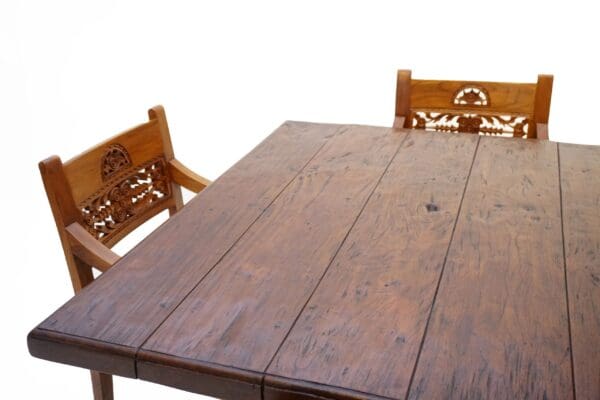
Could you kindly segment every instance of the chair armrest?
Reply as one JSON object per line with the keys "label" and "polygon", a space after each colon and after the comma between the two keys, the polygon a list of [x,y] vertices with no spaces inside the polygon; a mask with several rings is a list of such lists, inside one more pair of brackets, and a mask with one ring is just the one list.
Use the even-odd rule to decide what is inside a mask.
{"label": "chair armrest", "polygon": [[537,139],[543,139],[547,140],[549,139],[548,128],[548,124],[538,123],[536,125],[536,131]]}
{"label": "chair armrest", "polygon": [[185,166],[177,160],[174,159],[169,162],[169,169],[170,175],[174,182],[181,186],[185,187],[195,193],[199,193],[201,191],[210,184],[213,182],[197,174]]}
{"label": "chair armrest", "polygon": [[73,254],[87,264],[94,267],[103,272],[111,268],[120,258],[120,256],[98,241],[80,224],[76,222],[66,227],[68,238],[72,246]]}

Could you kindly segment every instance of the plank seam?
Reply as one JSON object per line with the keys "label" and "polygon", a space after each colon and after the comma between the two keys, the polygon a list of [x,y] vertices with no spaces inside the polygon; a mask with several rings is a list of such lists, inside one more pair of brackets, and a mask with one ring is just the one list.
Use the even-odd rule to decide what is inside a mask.
{"label": "plank seam", "polygon": [[562,178],[562,174],[560,152],[560,144],[556,143],[557,151],[558,175],[558,183],[560,203],[561,228],[564,276],[565,288],[565,296],[567,313],[569,342],[569,348],[571,372],[573,396],[573,399],[576,400],[576,393],[573,350],[571,325],[570,308],[569,300],[568,281],[565,240],[564,227],[563,201]]}
{"label": "plank seam", "polygon": [[477,142],[474,150],[472,159],[463,191],[450,237],[440,273],[432,301],[429,314],[426,323],[421,341],[413,369],[406,392],[405,399],[408,399],[411,390],[422,351],[430,323],[434,308],[438,293],[440,287],[452,242],[453,242],[455,232],[458,221],[461,214],[464,199],[478,152],[481,136],[478,136]]}
{"label": "plank seam", "polygon": [[410,135],[408,132],[401,141],[377,181],[358,213],[333,255],[323,273],[310,294],[284,337],[277,348],[263,372],[263,376],[261,388],[261,399],[264,399],[264,384],[265,376],[272,363],[302,314],[308,304],[325,276],[329,270],[333,262],[346,241],[350,233],[363,212],[387,171],[399,152],[402,146]]}
{"label": "plank seam", "polygon": [[138,354],[140,350],[154,334],[200,284],[216,267],[250,229],[265,213],[280,196],[296,179],[304,170],[309,163],[316,157],[330,140],[341,132],[346,130],[347,128],[343,127],[339,127],[331,137],[326,137],[321,146],[316,151],[287,183],[273,198],[263,210],[259,214],[247,227],[224,253],[219,258],[215,263],[199,280],[192,288],[165,317],[145,339],[136,350],[134,360],[135,374],[137,378],[137,370]]}

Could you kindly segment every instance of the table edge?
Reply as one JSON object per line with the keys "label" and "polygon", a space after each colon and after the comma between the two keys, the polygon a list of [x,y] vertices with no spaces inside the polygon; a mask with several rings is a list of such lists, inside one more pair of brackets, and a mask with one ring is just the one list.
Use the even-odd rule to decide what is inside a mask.
{"label": "table edge", "polygon": [[[320,399],[353,400],[363,399],[380,400],[389,400],[390,398],[321,383],[275,375],[264,372],[240,369],[235,367],[173,356],[146,350],[141,347],[133,347],[70,334],[38,326],[27,335],[28,352],[34,357],[119,376],[141,379],[190,391],[227,398],[238,398],[240,392],[255,396],[258,389],[258,398],[288,400]],[[342,127],[353,126],[383,128],[409,133],[422,131],[411,129],[397,129],[368,125],[346,124],[331,124],[288,120],[281,124],[305,124]],[[177,380],[178,376],[193,376],[196,380],[191,385],[202,387],[202,391],[186,388],[183,379]],[[596,145],[559,142],[554,142],[559,147],[581,147],[600,148]],[[159,371],[165,374],[166,380],[149,379]],[[212,389],[215,377],[225,389]],[[224,396],[219,390],[225,390],[230,395]],[[211,394],[207,389],[216,391]],[[244,396],[241,398],[257,398]]]}
{"label": "table edge", "polygon": [[37,358],[115,375],[152,382],[188,391],[226,399],[262,399],[308,400],[321,399],[350,400],[389,400],[390,398],[320,383],[291,378],[219,364],[174,356],[147,350],[109,343],[36,327],[27,335],[27,343],[30,354]]}
{"label": "table edge", "polygon": [[322,399],[345,400],[392,400],[392,398],[341,387],[320,383],[265,373],[263,384],[263,399],[268,400],[307,400]]}
{"label": "table edge", "polygon": [[224,399],[260,399],[262,395],[262,387],[264,375],[262,372],[242,369],[231,366],[170,355],[144,349],[140,349],[137,354],[136,365],[139,379],[173,387],[192,392]]}
{"label": "table edge", "polygon": [[135,363],[136,349],[132,347],[91,339],[69,334],[36,327],[27,335],[27,342],[29,353],[34,357],[53,362],[57,362],[87,369],[125,377],[136,378],[137,376]]}

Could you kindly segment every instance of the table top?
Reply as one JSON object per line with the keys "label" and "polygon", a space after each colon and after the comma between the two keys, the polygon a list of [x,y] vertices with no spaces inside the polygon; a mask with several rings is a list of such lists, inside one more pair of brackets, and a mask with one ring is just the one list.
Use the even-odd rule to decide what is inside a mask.
{"label": "table top", "polygon": [[137,378],[227,399],[293,399],[574,398],[600,398],[600,147],[363,126],[287,122],[125,256],[115,265],[28,334],[29,349],[33,356],[122,376]]}

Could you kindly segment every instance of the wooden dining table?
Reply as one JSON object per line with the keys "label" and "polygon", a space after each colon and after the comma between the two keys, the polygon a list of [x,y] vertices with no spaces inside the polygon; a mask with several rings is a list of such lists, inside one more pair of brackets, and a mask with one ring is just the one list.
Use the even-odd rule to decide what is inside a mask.
{"label": "wooden dining table", "polygon": [[600,147],[531,140],[365,126],[287,122],[123,257],[110,269],[31,331],[28,337],[29,352],[35,357],[130,378],[136,378],[224,399],[549,399],[600,399]]}

